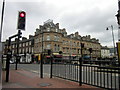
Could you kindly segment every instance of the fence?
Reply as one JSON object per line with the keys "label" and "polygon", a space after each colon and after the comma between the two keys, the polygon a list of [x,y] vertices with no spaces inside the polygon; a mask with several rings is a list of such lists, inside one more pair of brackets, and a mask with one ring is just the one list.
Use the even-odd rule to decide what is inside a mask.
{"label": "fence", "polygon": [[111,62],[109,61],[99,61],[91,60],[93,61],[87,60],[82,60],[84,61],[78,60],[61,60],[61,62],[54,62],[50,65],[52,65],[52,73],[51,71],[52,76],[61,78],[77,82],[80,84],[78,85],[86,84],[102,88],[109,89],[120,89],[120,67],[116,65],[118,64],[117,63],[112,61]]}

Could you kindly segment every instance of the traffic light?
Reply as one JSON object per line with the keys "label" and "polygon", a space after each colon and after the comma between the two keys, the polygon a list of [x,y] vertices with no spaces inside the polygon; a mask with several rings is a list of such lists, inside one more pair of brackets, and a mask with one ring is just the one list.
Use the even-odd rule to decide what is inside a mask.
{"label": "traffic light", "polygon": [[18,24],[17,29],[24,30],[25,30],[25,25],[26,17],[26,13],[24,11],[20,11],[18,17]]}

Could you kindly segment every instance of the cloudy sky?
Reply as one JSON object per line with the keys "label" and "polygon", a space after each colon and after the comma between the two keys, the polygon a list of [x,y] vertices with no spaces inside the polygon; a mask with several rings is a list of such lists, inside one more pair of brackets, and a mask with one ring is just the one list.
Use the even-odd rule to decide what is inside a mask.
{"label": "cloudy sky", "polygon": [[[2,41],[4,41],[9,38],[8,37],[17,33],[16,25],[17,26],[18,11],[22,10],[26,11],[26,30],[24,31],[22,36],[26,36],[27,38],[30,34],[33,35],[34,35],[35,30],[40,26],[38,25],[43,25],[43,24],[46,20],[51,19],[55,22],[53,23],[58,23],[60,24],[60,28],[66,28],[68,34],[74,33],[74,32],[78,31],[81,36],[91,35],[92,38],[96,38],[100,40],[101,45],[113,46],[111,30],[110,26],[108,31],[106,31],[106,27],[113,25],[114,29],[115,39],[117,42],[118,38],[118,30],[117,21],[115,15],[117,14],[118,8],[118,0],[30,0],[6,0],[5,7],[4,22],[2,36]],[[2,1],[4,0],[1,0],[0,3],[0,13],[2,9]],[[1,17],[1,13],[0,15]]]}

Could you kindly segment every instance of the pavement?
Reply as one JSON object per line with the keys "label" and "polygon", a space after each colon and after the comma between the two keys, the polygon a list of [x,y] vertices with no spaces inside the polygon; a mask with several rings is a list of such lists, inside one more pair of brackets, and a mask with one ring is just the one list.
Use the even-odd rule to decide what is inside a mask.
{"label": "pavement", "polygon": [[52,78],[47,77],[41,78],[40,78],[38,74],[28,71],[20,69],[16,70],[12,70],[14,69],[10,70],[9,82],[5,82],[5,80],[6,72],[4,71],[2,71],[2,87],[3,89],[10,88],[73,88],[86,89],[84,88],[90,89],[101,90],[103,89],[99,88],[92,86],[84,84],[81,86],[79,86],[79,83],[67,80],[54,77]]}

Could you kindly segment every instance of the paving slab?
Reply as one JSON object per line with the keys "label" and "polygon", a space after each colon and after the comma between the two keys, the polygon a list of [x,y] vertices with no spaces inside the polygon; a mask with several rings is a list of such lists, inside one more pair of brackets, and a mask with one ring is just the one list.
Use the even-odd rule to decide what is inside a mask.
{"label": "paving slab", "polygon": [[79,83],[63,79],[54,77],[52,78],[47,77],[43,78],[40,78],[38,74],[34,73],[33,73],[29,71],[19,69],[17,70],[10,70],[9,82],[7,84],[5,81],[5,76],[6,72],[4,71],[2,71],[2,88],[91,88],[91,89],[93,88],[99,90],[97,89],[101,90],[103,89],[92,86],[84,84],[81,86],[79,86]]}

